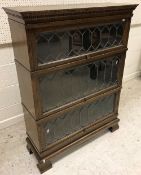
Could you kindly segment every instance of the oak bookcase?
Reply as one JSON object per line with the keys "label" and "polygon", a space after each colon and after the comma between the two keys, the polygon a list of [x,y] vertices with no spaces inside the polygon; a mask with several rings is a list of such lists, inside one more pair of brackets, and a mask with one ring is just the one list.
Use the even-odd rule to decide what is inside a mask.
{"label": "oak bookcase", "polygon": [[52,167],[51,159],[58,154],[75,144],[80,143],[103,130],[109,129],[113,132],[119,128],[118,124],[119,120],[117,117],[121,86],[127,47],[128,37],[133,9],[134,10],[138,4],[128,4],[98,3],[96,4],[60,5],[54,5],[31,7],[22,7],[4,8],[8,16],[12,39],[18,76],[26,126],[27,138],[27,148],[30,153],[34,153],[38,161],[38,167],[41,173]]}

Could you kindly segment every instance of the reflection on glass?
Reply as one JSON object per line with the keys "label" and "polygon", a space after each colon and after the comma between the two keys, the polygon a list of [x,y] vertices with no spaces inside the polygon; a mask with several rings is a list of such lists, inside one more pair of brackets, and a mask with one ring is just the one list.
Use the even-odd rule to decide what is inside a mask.
{"label": "reflection on glass", "polygon": [[103,89],[107,88],[113,85],[117,84],[117,75],[120,56],[116,56],[114,57],[110,57],[110,58],[92,62],[91,64],[88,64],[75,67],[65,70],[58,71],[42,76],[39,80],[40,88],[41,100],[43,108],[43,112],[46,112],[50,110],[70,102],[79,99],[96,92]]}
{"label": "reflection on glass", "polygon": [[64,137],[89,125],[100,119],[102,119],[104,116],[109,114],[113,112],[115,94],[108,96],[100,99],[95,102],[88,104],[85,105],[69,112],[65,114],[54,119],[51,119],[46,125],[45,123],[46,139],[46,146]]}
{"label": "reflection on glass", "polygon": [[99,50],[116,46],[120,45],[122,41],[123,31],[123,24],[121,21],[120,23],[106,24],[92,27],[82,28],[78,28],[71,30],[64,31],[44,32],[38,34],[37,39],[37,52],[38,62],[40,65],[43,64],[62,59],[65,59],[69,57],[76,56],[83,54],[85,54]]}

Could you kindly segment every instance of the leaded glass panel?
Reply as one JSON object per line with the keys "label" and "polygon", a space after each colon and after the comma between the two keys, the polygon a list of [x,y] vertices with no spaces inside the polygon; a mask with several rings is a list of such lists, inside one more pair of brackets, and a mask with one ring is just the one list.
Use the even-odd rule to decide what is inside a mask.
{"label": "leaded glass panel", "polygon": [[93,27],[80,28],[76,28],[71,30],[58,31],[46,32],[42,32],[37,35],[37,52],[38,64],[40,65],[59,60],[68,58],[69,57],[78,56],[84,54],[88,54],[88,53],[97,51],[103,49],[114,47],[119,45],[122,44],[123,29],[123,25],[122,21],[117,23],[107,24],[98,25]]}
{"label": "leaded glass panel", "polygon": [[112,94],[112,95],[105,97],[102,98],[92,103],[88,104],[87,104],[76,109],[66,113],[54,119],[49,120],[44,126],[45,132],[45,138],[46,146],[47,146],[62,138],[75,132],[76,131],[80,130],[89,125],[100,119],[102,119],[104,116],[109,114],[113,112],[114,106],[114,102],[115,94]]}
{"label": "leaded glass panel", "polygon": [[111,86],[117,84],[118,77],[117,76],[119,62],[121,58],[121,56],[114,56],[112,57],[92,62],[91,63],[63,70],[56,71],[40,77],[39,82],[40,87],[41,101],[43,109],[43,112],[46,112],[55,108],[63,105],[72,101],[74,101],[96,92],[100,90],[102,90]]}

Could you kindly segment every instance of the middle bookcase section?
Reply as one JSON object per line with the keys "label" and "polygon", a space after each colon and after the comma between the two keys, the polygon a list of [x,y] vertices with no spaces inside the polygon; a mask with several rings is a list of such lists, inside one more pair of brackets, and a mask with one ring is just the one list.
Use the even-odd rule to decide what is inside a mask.
{"label": "middle bookcase section", "polygon": [[117,70],[120,68],[121,55],[117,55],[115,56],[110,56],[110,57],[98,60],[92,61],[88,63],[83,65],[79,65],[69,68],[61,70],[58,70],[39,76],[39,89],[41,97],[40,96],[42,107],[42,112],[44,113],[55,109],[74,101],[76,101],[85,97],[87,97],[98,92],[99,91],[111,88],[113,86],[117,86],[119,81],[118,74],[121,72]]}

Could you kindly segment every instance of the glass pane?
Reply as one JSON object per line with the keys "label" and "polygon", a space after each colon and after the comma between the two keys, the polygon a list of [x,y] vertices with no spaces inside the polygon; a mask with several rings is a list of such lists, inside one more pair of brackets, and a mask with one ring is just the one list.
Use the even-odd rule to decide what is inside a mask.
{"label": "glass pane", "polygon": [[114,106],[114,102],[115,94],[112,94],[112,95],[102,98],[92,103],[88,104],[85,105],[69,112],[65,114],[54,119],[52,119],[44,126],[46,133],[46,144],[47,146],[52,143],[74,132],[82,129],[90,124],[91,124],[98,120],[103,118],[104,116],[109,114],[113,112]]}
{"label": "glass pane", "polygon": [[107,48],[120,45],[122,41],[123,31],[123,23],[121,22],[119,23],[107,24],[84,28],[78,28],[71,30],[60,31],[46,32],[42,32],[37,35],[37,53],[38,61],[39,65],[59,60],[68,58],[69,57],[85,54]]}
{"label": "glass pane", "polygon": [[43,108],[43,112],[46,112],[50,110],[70,102],[79,99],[96,92],[103,89],[107,88],[113,85],[117,84],[117,79],[118,65],[120,58],[120,56],[115,56],[107,59],[103,59],[98,61],[95,61],[90,64],[83,65],[64,70],[60,71],[58,71],[40,77],[39,81],[40,87],[41,100]]}

